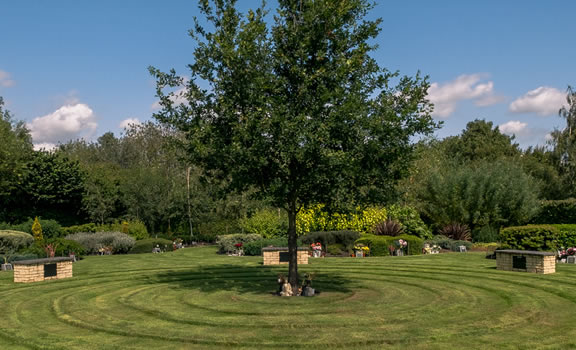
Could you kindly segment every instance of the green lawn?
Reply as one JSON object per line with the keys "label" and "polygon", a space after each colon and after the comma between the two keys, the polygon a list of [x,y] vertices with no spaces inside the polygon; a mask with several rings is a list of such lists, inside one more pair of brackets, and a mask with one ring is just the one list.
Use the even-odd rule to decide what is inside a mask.
{"label": "green lawn", "polygon": [[311,260],[311,265],[301,266],[301,272],[317,271],[315,286],[322,293],[316,297],[281,298],[271,295],[276,287],[276,274],[286,269],[261,266],[259,257],[231,257],[215,255],[215,247],[186,249],[173,253],[89,257],[73,265],[75,277],[71,279],[30,284],[14,284],[10,272],[0,272],[0,349],[214,349],[236,347],[251,348],[342,348],[463,349],[576,348],[576,266],[560,265],[555,275],[543,275],[495,271],[495,261],[484,259],[484,254],[447,254],[428,256],[371,258],[331,258]]}

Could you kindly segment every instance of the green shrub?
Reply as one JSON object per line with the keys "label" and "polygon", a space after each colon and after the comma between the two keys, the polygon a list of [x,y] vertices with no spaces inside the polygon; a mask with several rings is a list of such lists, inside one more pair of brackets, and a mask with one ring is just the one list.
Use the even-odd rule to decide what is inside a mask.
{"label": "green shrub", "polygon": [[439,230],[440,235],[448,237],[451,239],[456,240],[469,241],[471,238],[470,229],[466,224],[456,223],[453,223],[446,225]]}
{"label": "green shrub", "polygon": [[[60,237],[64,234],[61,226],[56,220],[49,220],[39,219],[41,226],[44,239]],[[24,232],[32,234],[32,226],[35,220],[31,218],[26,221],[19,224],[0,223],[0,230],[11,230]]]}
{"label": "green shrub", "polygon": [[332,255],[336,255],[334,256],[341,255],[347,251],[345,246],[343,244],[337,243],[335,244],[331,244],[327,246],[326,250],[327,254]]}
{"label": "green shrub", "polygon": [[84,255],[86,252],[83,246],[77,242],[72,240],[61,238],[54,238],[56,239],[51,239],[46,242],[48,244],[53,244],[55,248],[55,256],[68,256],[72,253],[79,257]]}
{"label": "green shrub", "polygon": [[393,205],[387,208],[388,217],[401,223],[405,234],[412,235],[422,238],[426,239],[432,237],[432,233],[431,231],[421,218],[417,210],[413,207],[396,205]]}
{"label": "green shrub", "polygon": [[301,237],[302,243],[308,245],[313,243],[320,242],[324,248],[332,244],[342,244],[347,250],[352,248],[356,240],[360,237],[360,233],[355,231],[328,231],[326,232],[311,232]]}
{"label": "green shrub", "polygon": [[376,224],[373,229],[373,233],[377,235],[391,236],[393,237],[401,235],[404,231],[403,227],[398,221],[389,219],[383,222]]}
{"label": "green shrub", "polygon": [[235,244],[240,243],[244,245],[251,242],[257,241],[263,239],[261,235],[255,234],[231,234],[229,235],[222,235],[218,236],[217,243],[219,247],[219,253],[225,253],[233,251],[236,249]]}
{"label": "green shrub", "polygon": [[160,249],[165,250],[172,251],[172,241],[166,239],[160,238],[149,238],[147,239],[143,239],[135,242],[134,246],[132,248],[129,252],[130,254],[151,253],[153,249],[158,245]]}
{"label": "green shrub", "polygon": [[451,250],[453,240],[448,237],[441,235],[437,235],[432,238],[432,239],[426,241],[431,245],[436,245],[442,248],[443,249]]}
{"label": "green shrub", "polygon": [[559,224],[557,225],[549,225],[555,227],[558,231],[558,246],[567,248],[570,247],[576,247],[576,224]]}
{"label": "green shrub", "polygon": [[273,209],[263,209],[258,211],[257,211],[250,217],[245,219],[241,219],[239,223],[240,227],[244,230],[245,233],[249,233],[258,234],[265,238],[278,237],[286,234],[288,228],[286,215],[278,214],[278,211]]}
{"label": "green shrub", "polygon": [[39,259],[37,258],[45,257],[45,255],[39,255],[41,256],[31,253],[24,253],[22,254],[15,254],[11,256],[8,260],[9,264],[10,263],[17,261],[28,260]]}
{"label": "green shrub", "polygon": [[455,252],[459,252],[459,246],[465,246],[467,250],[470,250],[473,246],[472,242],[463,240],[455,240],[443,235],[437,235],[430,239],[425,242],[431,245],[436,245],[444,249],[450,250]]}
{"label": "green shrub", "polygon": [[33,244],[34,240],[33,236],[25,232],[16,231],[8,230],[2,230],[0,233],[0,254],[7,255],[12,254],[17,251],[28,247]]}
{"label": "green shrub", "polygon": [[451,244],[450,245],[450,249],[455,252],[459,252],[460,251],[459,247],[461,246],[465,246],[467,250],[470,250],[471,249],[473,244],[469,241],[459,240],[452,240]]}
{"label": "green shrub", "polygon": [[493,251],[500,248],[500,243],[492,242],[481,242],[477,243],[473,243],[472,245],[472,249],[476,250],[487,251]]}
{"label": "green shrub", "polygon": [[551,200],[542,202],[539,211],[531,221],[533,224],[576,224],[576,198],[570,198],[572,199],[560,200]]}
{"label": "green shrub", "polygon": [[430,173],[424,186],[419,190],[418,197],[423,213],[439,227],[455,222],[467,224],[472,230],[485,226],[520,225],[527,223],[538,212],[538,186],[534,179],[526,174],[522,168],[510,162],[502,161],[488,163],[480,163],[476,165],[460,166],[450,169],[442,169]]}
{"label": "green shrub", "polygon": [[498,241],[499,237],[499,230],[490,226],[487,225],[477,229],[473,231],[472,236],[474,242],[494,242]]}
{"label": "green shrub", "polygon": [[114,253],[128,253],[134,245],[135,239],[127,234],[120,232],[100,232],[92,233],[81,232],[66,236],[66,239],[73,240],[83,246],[87,254],[97,254],[101,248],[111,247],[113,252]]}
{"label": "green shrub", "polygon": [[149,238],[149,234],[145,225],[142,221],[138,220],[130,220],[126,221],[118,221],[111,224],[97,225],[95,232],[119,232],[124,233],[129,235],[137,240]]}
{"label": "green shrub", "polygon": [[520,226],[504,228],[500,232],[500,237],[503,248],[528,250],[547,251],[552,251],[558,248],[559,231],[557,228],[551,225],[527,225],[525,226]]}
{"label": "green shrub", "polygon": [[410,235],[402,235],[394,237],[387,236],[365,235],[354,242],[357,244],[362,244],[370,248],[370,256],[386,256],[390,255],[389,246],[395,245],[395,241],[402,239],[408,242],[408,255],[418,255],[422,254],[423,243],[424,241],[418,237]]}
{"label": "green shrub", "polygon": [[[262,254],[261,249],[264,247],[274,246],[275,247],[288,247],[288,241],[286,237],[281,238],[280,236],[276,238],[268,238],[262,239],[255,241],[250,242],[243,245],[243,250],[245,255],[255,256],[259,256]],[[300,240],[298,240],[299,247],[301,244]]]}
{"label": "green shrub", "polygon": [[64,235],[75,234],[73,233],[84,232],[97,232],[97,224],[93,223],[89,223],[85,224],[66,227],[62,227],[62,231]]}

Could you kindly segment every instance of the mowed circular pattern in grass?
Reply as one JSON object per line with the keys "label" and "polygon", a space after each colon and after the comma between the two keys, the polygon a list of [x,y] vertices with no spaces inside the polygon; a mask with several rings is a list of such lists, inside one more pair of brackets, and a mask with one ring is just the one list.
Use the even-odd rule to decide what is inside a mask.
{"label": "mowed circular pattern in grass", "polygon": [[321,293],[314,298],[282,298],[274,295],[277,274],[287,268],[262,266],[260,257],[228,257],[215,254],[215,247],[186,249],[173,253],[90,257],[73,265],[75,278],[30,284],[13,284],[10,272],[0,272],[0,349],[170,349],[242,347],[251,349],[268,348],[395,348],[426,349],[467,348],[569,348],[575,346],[576,332],[573,325],[576,320],[576,266],[560,265],[556,275],[542,275],[496,271],[494,260],[485,260],[483,254],[447,254],[428,256],[371,258],[364,259],[346,258],[311,259],[311,264],[300,266],[300,272],[316,272],[314,285]]}

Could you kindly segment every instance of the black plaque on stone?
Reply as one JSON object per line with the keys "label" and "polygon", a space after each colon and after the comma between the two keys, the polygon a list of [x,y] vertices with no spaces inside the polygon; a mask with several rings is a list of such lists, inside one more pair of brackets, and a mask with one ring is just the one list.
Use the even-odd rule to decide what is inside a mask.
{"label": "black plaque on stone", "polygon": [[279,255],[279,261],[282,262],[289,262],[289,252],[280,252]]}
{"label": "black plaque on stone", "polygon": [[513,268],[516,269],[521,269],[526,270],[526,257],[524,256],[513,256]]}
{"label": "black plaque on stone", "polygon": [[44,277],[52,277],[57,276],[57,264],[53,263],[55,264],[45,264],[44,267]]}

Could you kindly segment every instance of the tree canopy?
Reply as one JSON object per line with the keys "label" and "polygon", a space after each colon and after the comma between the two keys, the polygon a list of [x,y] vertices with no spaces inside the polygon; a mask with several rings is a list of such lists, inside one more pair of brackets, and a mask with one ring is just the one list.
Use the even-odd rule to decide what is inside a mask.
{"label": "tree canopy", "polygon": [[[365,202],[385,201],[394,190],[394,183],[405,174],[412,151],[411,137],[431,132],[436,126],[430,115],[432,107],[426,99],[429,82],[422,76],[407,77],[381,68],[370,54],[376,47],[370,43],[378,35],[380,20],[370,21],[365,18],[372,5],[366,0],[335,1],[321,0],[280,0],[272,22],[266,19],[266,10],[261,7],[244,15],[235,8],[235,0],[214,2],[202,1],[199,7],[209,25],[203,28],[196,19],[194,29],[189,32],[195,40],[194,60],[189,66],[192,76],[186,81],[173,71],[165,73],[151,67],[150,72],[157,78],[157,94],[163,109],[154,116],[162,122],[176,127],[186,135],[187,153],[191,161],[202,166],[206,174],[229,180],[231,190],[244,190],[255,185],[259,192],[287,211],[289,220],[288,234],[290,253],[289,281],[294,287],[297,281],[295,216],[302,207],[312,203]],[[184,91],[178,94],[164,89],[183,87]]]}

